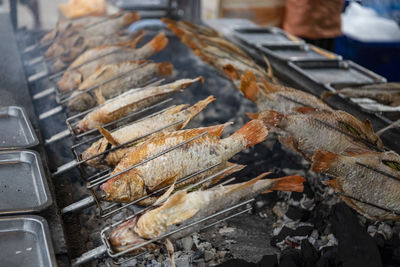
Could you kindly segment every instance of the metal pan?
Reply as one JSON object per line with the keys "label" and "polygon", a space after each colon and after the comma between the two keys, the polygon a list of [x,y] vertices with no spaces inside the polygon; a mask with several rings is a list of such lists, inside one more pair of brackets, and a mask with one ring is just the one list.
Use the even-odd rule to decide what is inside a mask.
{"label": "metal pan", "polygon": [[53,249],[49,234],[48,225],[44,218],[37,216],[20,216],[16,217],[6,217],[0,218],[0,250],[1,266],[8,266],[41,267],[56,266],[56,263]]}
{"label": "metal pan", "polygon": [[296,46],[300,44],[304,44],[304,41],[296,37],[285,32],[278,28],[272,27],[249,27],[247,28],[236,28],[234,31],[234,37],[251,46],[255,46],[257,47],[262,46],[266,47],[275,46],[280,46],[284,45],[289,46]]}
{"label": "metal pan", "polygon": [[5,107],[0,107],[0,150],[9,149],[14,149],[27,148],[35,146],[39,144],[39,141],[29,120],[25,111],[22,107],[14,106],[7,106]]}
{"label": "metal pan", "polygon": [[311,81],[325,86],[330,84],[336,88],[343,88],[348,86],[357,85],[376,83],[386,82],[385,78],[370,71],[351,61],[332,60],[328,61],[315,60],[311,61],[287,62],[292,69]]}
{"label": "metal pan", "polygon": [[341,60],[342,58],[341,56],[330,52],[312,45],[306,44],[301,44],[297,45],[293,45],[287,46],[288,45],[274,46],[269,47],[264,45],[259,46],[259,49],[263,52],[269,57],[274,57],[279,60],[284,61],[303,61],[326,60]]}
{"label": "metal pan", "polygon": [[43,210],[51,205],[52,200],[46,180],[44,176],[43,169],[38,152],[27,150],[21,150],[19,151],[4,151],[0,152],[0,215],[11,214],[19,214],[33,212],[38,212]]}

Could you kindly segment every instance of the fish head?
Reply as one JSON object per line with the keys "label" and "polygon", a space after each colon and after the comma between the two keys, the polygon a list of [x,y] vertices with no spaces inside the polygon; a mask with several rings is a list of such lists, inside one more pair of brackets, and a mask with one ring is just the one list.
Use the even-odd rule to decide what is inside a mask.
{"label": "fish head", "polygon": [[146,194],[144,182],[142,178],[134,171],[136,170],[130,170],[115,177],[111,179],[105,183],[101,185],[101,189],[105,194],[104,198],[106,201],[125,202],[130,202],[135,200],[145,195]]}
{"label": "fish head", "polygon": [[[134,217],[134,218],[124,223],[119,226],[113,231],[110,233],[109,240],[113,249],[118,252],[124,251],[137,245],[139,245],[147,241],[139,236],[134,230],[137,222],[138,217]],[[148,248],[156,248],[156,245],[150,244]]]}
{"label": "fish head", "polygon": [[68,71],[65,73],[64,74],[62,78],[57,84],[61,92],[68,92],[74,90],[74,89],[79,87],[80,83],[83,81],[83,77],[81,73],[80,72],[76,70],[71,70],[73,71]]}
{"label": "fish head", "polygon": [[[82,151],[81,158],[83,160],[87,160],[88,158],[103,152],[106,150],[109,143],[103,139],[100,139],[94,143],[87,149],[83,152]],[[106,155],[101,155],[101,156],[94,158],[88,161],[87,164],[88,164],[95,167],[100,164],[101,164],[101,158],[102,160],[105,156]]]}

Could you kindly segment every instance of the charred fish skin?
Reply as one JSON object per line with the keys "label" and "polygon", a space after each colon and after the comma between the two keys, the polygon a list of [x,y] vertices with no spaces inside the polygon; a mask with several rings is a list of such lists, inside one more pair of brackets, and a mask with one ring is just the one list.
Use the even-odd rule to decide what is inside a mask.
{"label": "charred fish skin", "polygon": [[[134,139],[173,123],[176,122],[178,123],[167,128],[160,132],[155,133],[147,138],[157,136],[169,132],[179,130],[185,127],[187,123],[200,113],[207,105],[215,100],[214,96],[210,96],[205,99],[198,102],[191,107],[184,109],[186,105],[181,105],[175,106],[158,115],[131,124],[123,127],[111,133],[113,138],[118,145]],[[126,148],[112,152],[111,152],[102,160],[99,158],[94,158],[86,163],[94,167],[100,168],[108,166],[113,168],[131,148]],[[104,151],[107,149],[109,143],[106,138],[102,138],[94,143],[86,150],[82,153],[81,158],[84,160],[88,158]]]}
{"label": "charred fish skin", "polygon": [[194,79],[182,79],[169,84],[146,88],[132,89],[117,97],[109,100],[89,113],[81,120],[77,123],[76,131],[83,132],[116,120],[134,111],[151,105],[158,102],[162,99],[176,92],[184,89],[196,82],[202,81],[202,76]]}
{"label": "charred fish skin", "polygon": [[[172,183],[174,179],[180,179],[194,172],[219,163],[224,163],[218,169],[223,169],[230,163],[226,162],[234,155],[246,148],[254,145],[265,140],[268,131],[261,121],[253,120],[248,123],[231,136],[223,139],[219,139],[222,132],[226,125],[215,126],[213,133],[209,128],[208,133],[190,142],[148,162],[113,178],[101,186],[108,199],[114,201],[132,201],[143,195],[144,187],[148,189],[153,190]],[[115,174],[140,161],[147,158],[150,155],[154,155],[203,133],[206,129],[192,129],[169,133],[157,138],[148,141],[126,155],[117,166],[113,172]],[[139,185],[140,189],[135,189],[136,194],[132,194],[131,187]],[[211,172],[206,172],[197,177],[203,178],[209,176]],[[125,188],[130,188],[131,190],[127,193]],[[216,172],[213,169],[211,173]]]}
{"label": "charred fish skin", "polygon": [[[107,65],[100,68],[87,78],[78,89],[72,93],[73,98],[66,105],[73,110],[80,111],[84,111],[98,104],[102,104],[106,100],[117,96],[133,88],[142,87],[153,78],[158,75],[171,75],[173,68],[172,64],[168,62],[158,63],[150,63],[146,65],[141,61],[137,62],[133,61],[125,63]],[[92,87],[93,87],[114,77],[120,73],[131,72],[133,72],[115,80],[102,85],[92,92],[83,94],[79,92]]]}
{"label": "charred fish skin", "polygon": [[[159,207],[150,210],[139,217],[134,218],[121,225],[112,232],[109,239],[115,251],[121,251],[139,244],[146,240],[159,237],[163,234],[175,229],[177,224],[188,225],[196,220],[201,219],[227,207],[234,205],[244,200],[255,196],[262,192],[271,192],[275,190],[302,192],[303,188],[304,177],[298,176],[291,176],[274,179],[259,180],[267,174],[263,174],[258,177],[247,182],[225,186],[219,186],[208,190],[191,192],[179,191],[172,196],[164,203]],[[169,237],[173,242],[191,233],[200,229],[205,224],[198,224],[177,233]]]}
{"label": "charred fish skin", "polygon": [[269,110],[274,110],[282,114],[290,114],[297,113],[295,108],[305,107],[309,107],[321,110],[333,111],[330,107],[321,100],[312,95],[299,90],[278,85],[272,83],[264,80],[259,85],[256,76],[250,71],[246,71],[241,77],[240,89],[243,93],[245,97],[255,103],[260,111]]}
{"label": "charred fish skin", "polygon": [[101,65],[103,65],[133,60],[146,59],[164,49],[168,42],[168,40],[163,32],[156,36],[148,43],[138,49],[128,48],[121,48],[121,46],[106,46],[88,50],[74,61],[69,67],[69,68],[57,84],[61,92],[67,92],[78,88],[81,83]]}
{"label": "charred fish skin", "polygon": [[[298,152],[308,160],[319,150],[327,150],[335,153],[342,154],[353,151],[367,151],[373,148],[383,150],[383,144],[380,138],[374,131],[369,120],[363,123],[353,116],[343,111],[318,111],[308,108],[299,108],[298,111],[302,111],[306,114],[298,114],[284,115],[272,110],[266,111],[256,114],[248,114],[250,118],[263,120],[266,125],[270,130],[272,129],[280,135],[280,142]],[[360,137],[364,142],[360,141]]]}
{"label": "charred fish skin", "polygon": [[[399,210],[400,204],[400,156],[392,151],[384,152],[368,152],[351,156],[340,155],[327,151],[319,151],[313,156],[312,163],[312,170],[318,172],[326,172],[337,177],[337,179],[331,180],[327,184],[337,191],[345,195],[342,197],[346,203],[358,212],[368,218],[374,220],[382,221],[389,220],[400,220]],[[389,177],[386,174],[397,177],[397,180]],[[371,202],[373,205],[366,204]],[[398,212],[396,214],[390,211]],[[363,201],[361,202],[354,199],[356,199]]]}

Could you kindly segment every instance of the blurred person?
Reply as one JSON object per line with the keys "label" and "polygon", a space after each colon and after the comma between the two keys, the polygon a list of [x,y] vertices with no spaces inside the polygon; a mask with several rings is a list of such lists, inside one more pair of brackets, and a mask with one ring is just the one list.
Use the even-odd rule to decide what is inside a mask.
{"label": "blurred person", "polygon": [[330,51],[334,51],[334,39],[342,34],[341,27],[341,15],[344,5],[345,0],[286,0],[285,5],[285,15],[283,25],[283,29],[289,33],[304,39],[307,42]]}

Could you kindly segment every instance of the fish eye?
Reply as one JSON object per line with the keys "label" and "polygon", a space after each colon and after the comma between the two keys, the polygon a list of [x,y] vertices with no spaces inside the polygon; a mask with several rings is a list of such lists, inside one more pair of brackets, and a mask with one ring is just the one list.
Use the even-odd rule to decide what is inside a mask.
{"label": "fish eye", "polygon": [[391,161],[382,161],[383,163],[384,164],[395,170],[400,171],[400,164],[399,162]]}
{"label": "fish eye", "polygon": [[360,136],[360,134],[355,128],[348,124],[344,122],[340,121],[339,122],[339,123],[342,127],[343,128],[345,129],[352,134],[358,136]]}

